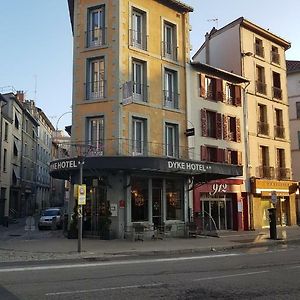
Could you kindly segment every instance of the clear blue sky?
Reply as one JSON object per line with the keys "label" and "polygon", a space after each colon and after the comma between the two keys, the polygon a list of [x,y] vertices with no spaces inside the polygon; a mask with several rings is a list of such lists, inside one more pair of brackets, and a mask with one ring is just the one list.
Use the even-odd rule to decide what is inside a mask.
{"label": "clear blue sky", "polygon": [[[72,36],[67,4],[67,0],[0,0],[0,88],[6,86],[12,86],[17,90],[25,90],[27,98],[36,100],[36,105],[42,108],[54,126],[62,114],[70,110],[72,94]],[[186,3],[194,7],[194,11],[191,15],[191,22],[193,30],[190,35],[194,53],[203,42],[205,33],[215,26],[217,27],[217,22],[208,20],[218,18],[218,29],[242,16],[262,27],[267,29],[292,43],[292,48],[286,52],[287,59],[300,60],[300,20],[299,16],[300,6],[300,0],[289,0],[282,2],[271,0],[253,0],[249,1],[233,0],[182,0]],[[71,114],[66,114],[58,121],[58,127],[62,128],[71,123]]]}

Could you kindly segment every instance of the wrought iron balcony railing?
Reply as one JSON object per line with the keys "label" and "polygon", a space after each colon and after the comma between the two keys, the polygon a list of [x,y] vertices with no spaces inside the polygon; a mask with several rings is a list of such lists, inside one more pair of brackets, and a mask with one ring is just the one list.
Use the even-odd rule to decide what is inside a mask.
{"label": "wrought iron balcony railing", "polygon": [[266,166],[258,166],[256,172],[257,170],[257,177],[262,178],[270,179],[274,179],[275,177],[275,171],[274,167]]}
{"label": "wrought iron balcony railing", "polygon": [[267,135],[269,135],[269,124],[264,122],[259,122],[261,121],[257,122],[258,130],[258,134]]}
{"label": "wrought iron balcony railing", "polygon": [[255,44],[255,54],[263,58],[264,58],[264,47],[258,44]]}
{"label": "wrought iron balcony railing", "polygon": [[169,59],[176,61],[177,61],[178,57],[178,49],[177,45],[175,45],[171,43],[165,42],[163,40],[162,45],[162,56]]}
{"label": "wrought iron balcony railing", "polygon": [[284,139],[285,137],[285,127],[281,126],[279,126],[275,125],[274,128],[274,134],[276,138],[280,138]]}
{"label": "wrought iron balcony railing", "polygon": [[280,56],[278,52],[272,51],[271,52],[271,62],[273,63],[280,64]]}
{"label": "wrought iron balcony railing", "polygon": [[258,93],[266,95],[267,86],[264,82],[258,81],[256,81],[256,92],[258,92]]}
{"label": "wrought iron balcony railing", "polygon": [[176,92],[175,92],[168,90],[164,90],[164,107],[176,109],[180,108],[179,107],[179,94]]}
{"label": "wrought iron balcony railing", "polygon": [[276,168],[276,178],[279,180],[289,180],[291,177],[291,170],[287,168],[278,167],[280,168]]}
{"label": "wrought iron balcony railing", "polygon": [[102,80],[98,81],[86,82],[86,99],[88,100],[92,100],[101,99],[105,98],[106,86],[106,80]]}
{"label": "wrought iron balcony railing", "polygon": [[148,98],[148,86],[144,84],[136,83],[138,82],[133,82],[132,86],[133,90],[133,96],[134,100],[145,102],[147,102]]}
{"label": "wrought iron balcony railing", "polygon": [[273,98],[280,100],[282,100],[282,89],[277,87],[272,87],[273,93]]}
{"label": "wrought iron balcony railing", "polygon": [[142,32],[140,31],[132,30],[134,29],[129,29],[129,36],[130,46],[141,49],[147,51],[147,46],[148,36]]}
{"label": "wrought iron balcony railing", "polygon": [[86,48],[95,47],[105,46],[106,44],[106,35],[107,29],[105,28],[96,28],[92,30],[90,30],[85,32],[86,42]]}

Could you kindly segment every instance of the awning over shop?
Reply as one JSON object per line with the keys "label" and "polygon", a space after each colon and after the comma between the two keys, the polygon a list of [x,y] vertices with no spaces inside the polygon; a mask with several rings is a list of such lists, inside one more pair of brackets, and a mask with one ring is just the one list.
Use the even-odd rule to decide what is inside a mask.
{"label": "awning over shop", "polygon": [[83,170],[113,171],[114,170],[152,172],[156,173],[184,175],[193,178],[194,184],[205,182],[215,179],[227,178],[231,177],[242,176],[242,166],[237,166],[225,164],[217,163],[175,159],[158,157],[145,157],[109,156],[102,156],[96,157],[75,158],[71,159],[54,161],[50,163],[50,173],[52,177],[66,179],[73,173],[78,172],[80,159],[84,160]]}

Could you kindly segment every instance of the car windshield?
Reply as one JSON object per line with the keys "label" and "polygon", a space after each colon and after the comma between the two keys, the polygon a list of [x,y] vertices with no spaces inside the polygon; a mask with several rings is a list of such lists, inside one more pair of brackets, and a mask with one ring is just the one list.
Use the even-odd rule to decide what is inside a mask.
{"label": "car windshield", "polygon": [[57,216],[59,214],[59,210],[47,210],[43,212],[42,215],[43,216]]}

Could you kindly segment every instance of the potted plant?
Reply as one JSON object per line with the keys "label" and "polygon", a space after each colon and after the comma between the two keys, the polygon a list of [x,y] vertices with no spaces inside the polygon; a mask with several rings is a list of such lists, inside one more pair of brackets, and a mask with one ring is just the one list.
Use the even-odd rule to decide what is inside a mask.
{"label": "potted plant", "polygon": [[98,226],[100,238],[103,239],[107,240],[111,238],[110,234],[110,230],[111,222],[112,222],[110,218],[111,214],[110,209],[110,205],[108,201],[107,201],[100,203],[99,220],[99,224],[98,222],[99,228]]}

